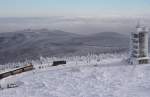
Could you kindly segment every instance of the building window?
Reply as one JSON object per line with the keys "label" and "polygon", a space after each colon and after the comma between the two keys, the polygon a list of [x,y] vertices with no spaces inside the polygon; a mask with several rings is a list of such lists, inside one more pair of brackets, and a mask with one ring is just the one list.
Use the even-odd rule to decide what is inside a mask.
{"label": "building window", "polygon": [[133,52],[134,54],[138,54],[138,53],[135,49]]}
{"label": "building window", "polygon": [[139,64],[147,64],[148,62],[148,60],[146,59],[142,60],[139,60]]}
{"label": "building window", "polygon": [[134,49],[138,49],[138,46],[133,46]]}
{"label": "building window", "polygon": [[139,43],[139,41],[134,39],[133,38],[133,43]]}
{"label": "building window", "polygon": [[133,34],[134,38],[138,38],[138,34]]}

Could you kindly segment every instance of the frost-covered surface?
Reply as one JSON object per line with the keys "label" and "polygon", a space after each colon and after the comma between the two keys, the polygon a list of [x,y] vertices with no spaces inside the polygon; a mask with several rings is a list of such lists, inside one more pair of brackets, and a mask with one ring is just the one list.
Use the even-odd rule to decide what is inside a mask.
{"label": "frost-covered surface", "polygon": [[32,71],[11,77],[1,80],[1,84],[8,83],[6,82],[10,83],[12,81],[19,82],[23,83],[18,87],[0,90],[0,97],[149,97],[150,93],[150,65],[129,65],[123,61],[124,57],[119,57],[121,58],[115,57],[117,58],[108,59],[100,63],[93,65],[88,64],[84,64],[84,62],[78,62],[75,66],[74,64],[69,66],[65,65],[64,66],[50,67],[45,68],[42,70],[37,69],[34,71]]}
{"label": "frost-covered surface", "polygon": [[4,65],[0,65],[0,72],[4,72],[9,71],[13,69],[17,69],[16,68],[24,66],[24,65],[32,63],[35,67],[36,68],[38,68],[40,66],[46,67],[47,66],[51,66],[54,60],[55,61],[63,60],[67,61],[67,62],[66,66],[70,66],[83,65],[104,64],[109,63],[115,60],[119,60],[126,59],[126,54],[124,53],[116,54],[112,54],[106,53],[108,54],[103,54],[97,55],[89,54],[86,56],[80,56],[64,57],[51,57],[43,58],[45,57],[40,57],[40,60],[25,60],[27,61],[20,63],[22,62],[14,63],[9,63]]}

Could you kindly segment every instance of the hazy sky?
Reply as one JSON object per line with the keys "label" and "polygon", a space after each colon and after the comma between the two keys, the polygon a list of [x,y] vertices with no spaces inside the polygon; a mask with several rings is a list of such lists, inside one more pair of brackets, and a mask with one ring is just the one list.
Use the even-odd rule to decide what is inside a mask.
{"label": "hazy sky", "polygon": [[150,14],[150,10],[149,12],[150,6],[150,0],[0,0],[0,17],[39,17],[58,16],[109,16],[107,17],[116,16],[149,16]]}
{"label": "hazy sky", "polygon": [[[106,32],[113,32],[111,31],[124,33],[133,31],[138,20],[144,20],[144,25],[146,22],[146,25],[150,26],[150,0],[0,0],[0,18],[0,28],[0,32],[5,32],[19,30],[31,28],[32,29],[41,28],[56,29],[77,33],[87,33]],[[17,17],[49,17],[47,18],[19,18]],[[10,18],[4,18],[6,17],[12,17]],[[108,19],[107,17],[112,17]],[[98,18],[101,17],[103,18]]]}

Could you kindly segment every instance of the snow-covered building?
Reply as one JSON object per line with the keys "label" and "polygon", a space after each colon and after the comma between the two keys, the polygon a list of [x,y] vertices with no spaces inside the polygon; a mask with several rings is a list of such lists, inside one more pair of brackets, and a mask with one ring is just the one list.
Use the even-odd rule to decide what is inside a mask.
{"label": "snow-covered building", "polygon": [[130,56],[129,60],[130,64],[148,64],[149,62],[148,47],[148,36],[149,28],[146,28],[148,27],[138,25],[136,28],[137,30],[136,32],[132,32],[131,34],[130,45]]}

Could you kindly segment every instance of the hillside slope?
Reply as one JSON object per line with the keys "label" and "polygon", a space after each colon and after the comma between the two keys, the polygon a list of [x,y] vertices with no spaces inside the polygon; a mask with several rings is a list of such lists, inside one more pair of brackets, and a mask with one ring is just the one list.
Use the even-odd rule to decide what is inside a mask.
{"label": "hillside slope", "polygon": [[63,52],[69,52],[69,48],[68,50],[67,47],[68,45],[71,46],[71,44],[67,44],[67,42],[76,37],[80,37],[78,35],[69,33],[68,32],[58,31],[60,30],[50,31],[40,30],[36,31],[35,30],[31,31],[28,31],[24,30],[26,31],[13,32],[7,33],[0,33],[0,62],[1,64],[7,62],[5,63],[10,62],[15,61],[13,62],[19,61],[23,61],[27,59],[37,59],[41,56],[53,56]]}
{"label": "hillside slope", "polygon": [[0,64],[5,64],[3,63],[11,62],[24,61],[28,59],[31,60],[39,59],[41,56],[45,57],[58,56],[87,55],[89,53],[93,53],[97,54],[104,53],[109,53],[125,51],[128,49],[129,39],[128,40],[129,37],[124,35],[113,32],[109,32],[93,34],[92,35],[84,36],[67,32],[56,30],[52,31],[46,30],[48,29],[33,30],[27,29],[27,30],[15,32],[5,33],[0,33]]}

